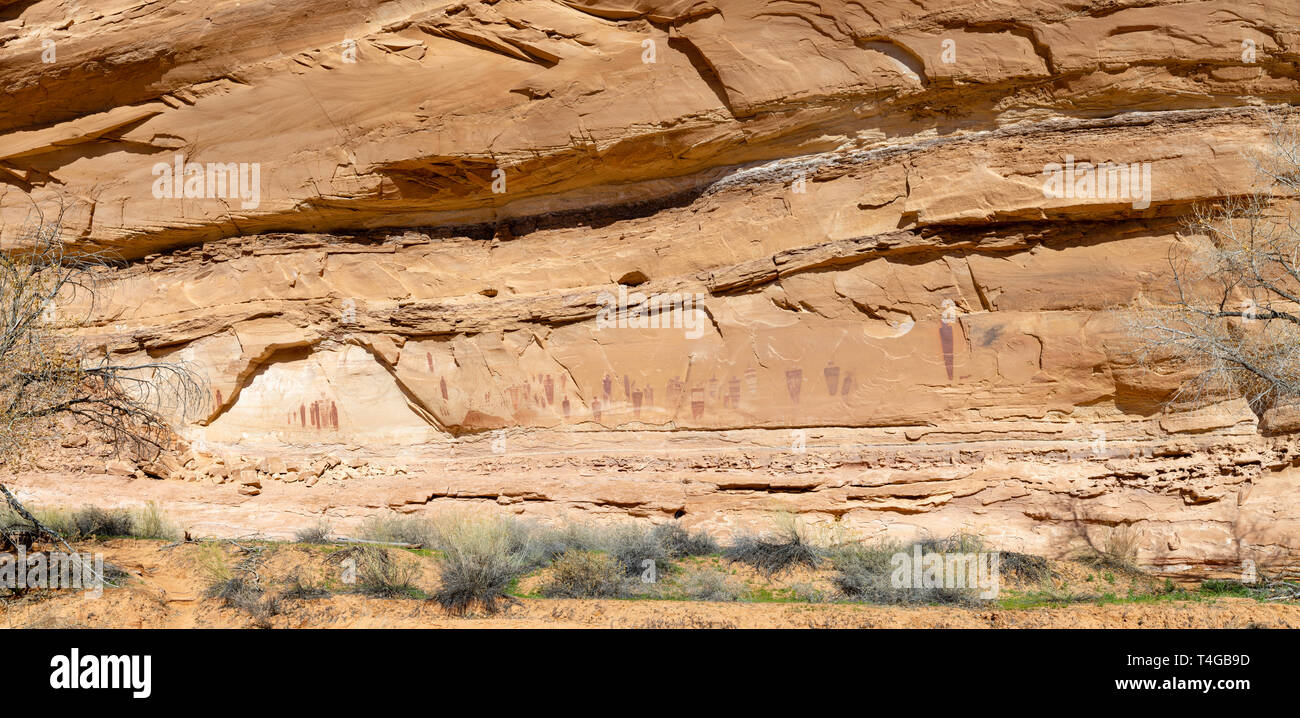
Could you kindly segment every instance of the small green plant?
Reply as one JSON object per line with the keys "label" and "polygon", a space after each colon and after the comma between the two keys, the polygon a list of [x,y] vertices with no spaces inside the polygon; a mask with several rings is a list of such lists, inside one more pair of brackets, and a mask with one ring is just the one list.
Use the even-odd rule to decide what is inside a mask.
{"label": "small green plant", "polygon": [[1200,583],[1199,592],[1205,595],[1212,596],[1243,597],[1249,597],[1251,593],[1250,586],[1239,581],[1219,579],[1211,579]]}
{"label": "small green plant", "polygon": [[793,600],[804,603],[821,603],[827,601],[828,597],[825,592],[813,584],[806,582],[800,582],[791,586],[790,591],[790,595]]}
{"label": "small green plant", "polygon": [[1300,583],[1279,578],[1261,577],[1251,584],[1233,580],[1215,579],[1202,582],[1198,590],[1199,594],[1208,596],[1237,597],[1250,598],[1261,601],[1300,601]]}

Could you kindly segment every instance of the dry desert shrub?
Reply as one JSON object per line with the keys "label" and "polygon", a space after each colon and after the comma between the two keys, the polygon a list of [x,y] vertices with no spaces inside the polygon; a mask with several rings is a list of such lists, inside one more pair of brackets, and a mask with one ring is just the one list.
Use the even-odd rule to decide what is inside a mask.
{"label": "dry desert shrub", "polygon": [[653,528],[640,524],[628,524],[619,527],[611,534],[608,550],[610,554],[617,562],[626,576],[637,576],[647,569],[651,561],[657,572],[670,570],[669,555]]}
{"label": "dry desert shrub", "polygon": [[1138,572],[1137,555],[1143,533],[1129,524],[1113,527],[1102,543],[1101,547],[1095,547],[1082,559],[1087,563],[1127,572]]}
{"label": "dry desert shrub", "polygon": [[683,587],[683,591],[687,598],[698,601],[721,602],[731,602],[738,601],[744,593],[742,588],[735,583],[730,577],[718,570],[709,570],[694,573],[687,578]]}
{"label": "dry desert shrub", "polygon": [[283,600],[314,600],[328,597],[331,593],[322,582],[308,574],[304,567],[296,567],[284,581],[284,587],[280,594],[279,598]]}
{"label": "dry desert shrub", "polygon": [[508,590],[533,564],[539,551],[517,521],[493,517],[477,517],[461,515],[446,515],[437,521],[437,545],[440,552],[441,585],[434,597],[449,614],[462,615],[476,609],[490,614],[497,611],[502,601],[509,601]]}
{"label": "dry desert shrub", "polygon": [[220,599],[226,606],[239,609],[247,613],[257,621],[264,623],[279,612],[278,602],[266,595],[252,574],[232,565],[220,543],[209,543],[201,546],[195,560],[201,572],[208,582],[203,591],[204,597]]}
{"label": "dry desert shrub", "polygon": [[568,551],[608,551],[610,531],[606,528],[592,525],[582,522],[569,522],[556,526],[533,526],[534,541],[537,549],[538,560],[543,563],[550,563]]}
{"label": "dry desert shrub", "polygon": [[131,535],[136,538],[163,539],[175,539],[179,532],[169,520],[161,508],[154,501],[149,501],[133,515],[133,526]]}
{"label": "dry desert shrub", "polygon": [[435,530],[428,520],[417,517],[398,516],[389,514],[371,517],[362,524],[361,536],[364,540],[420,546],[429,546],[435,544]]}
{"label": "dry desert shrub", "polygon": [[412,559],[402,552],[376,546],[361,546],[349,550],[349,555],[356,563],[357,590],[371,596],[388,598],[401,597],[411,597],[421,595],[414,583],[417,572]]}
{"label": "dry desert shrub", "polygon": [[326,519],[320,518],[314,523],[295,532],[295,541],[300,543],[319,544],[329,544],[333,526]]}
{"label": "dry desert shrub", "polygon": [[107,509],[96,506],[86,506],[74,511],[58,510],[41,510],[34,512],[37,519],[53,531],[71,540],[118,537],[153,539],[171,539],[176,537],[178,532],[158,505],[152,501],[133,511],[125,508]]}
{"label": "dry desert shrub", "polygon": [[804,566],[814,569],[822,565],[825,551],[814,544],[807,529],[792,515],[782,514],[777,517],[775,531],[760,535],[746,533],[737,536],[725,550],[722,556],[728,561],[746,564],[770,576],[775,575],[798,566]]}
{"label": "dry desert shrub", "polygon": [[86,325],[104,271],[109,267],[109,256],[68,248],[62,224],[67,207],[61,203],[49,211],[34,204],[29,222],[20,229],[15,242],[0,252],[0,462],[15,466],[29,462],[48,430],[48,419],[70,415],[95,426],[118,446],[131,448],[138,455],[152,457],[168,447],[175,437],[171,423],[206,407],[209,395],[201,377],[183,364],[160,362],[124,363],[76,337],[76,330]]}
{"label": "dry desert shrub", "polygon": [[647,560],[653,561],[660,570],[671,570],[671,560],[693,556],[708,555],[719,551],[716,542],[705,532],[690,532],[674,522],[651,526],[636,521],[621,525],[604,527],[578,523],[565,524],[558,527],[537,527],[532,529],[542,563],[553,560],[567,551],[595,551],[609,553],[617,559],[629,576],[641,573]]}
{"label": "dry desert shrub", "polygon": [[923,557],[938,554],[946,558],[958,555],[974,556],[985,550],[987,544],[980,536],[967,533],[960,533],[952,536],[938,539],[930,538],[908,543],[885,540],[868,543],[846,543],[835,546],[828,552],[831,565],[835,573],[831,581],[845,599],[882,604],[941,604],[966,605],[975,603],[981,591],[978,586],[917,586],[899,587],[894,585],[893,576],[897,568],[893,558],[901,553],[914,558],[918,553]]}
{"label": "dry desert shrub", "polygon": [[541,589],[542,595],[554,598],[616,598],[627,594],[627,581],[622,565],[615,559],[607,554],[585,551],[567,551],[555,560],[551,568],[549,579]]}
{"label": "dry desert shrub", "polygon": [[709,555],[718,553],[719,548],[715,540],[706,531],[689,532],[676,522],[657,525],[654,530],[654,536],[669,557],[678,558]]}
{"label": "dry desert shrub", "polygon": [[79,510],[72,515],[71,536],[78,538],[103,537],[127,537],[132,535],[134,526],[133,518],[130,512],[124,509],[114,509],[108,510],[93,506],[89,506]]}
{"label": "dry desert shrub", "polygon": [[1188,369],[1192,374],[1165,404],[1205,405],[1233,397],[1244,397],[1257,414],[1300,401],[1300,314],[1297,309],[1300,292],[1300,221],[1293,202],[1277,201],[1300,192],[1300,123],[1292,116],[1269,115],[1269,140],[1264,150],[1249,158],[1256,168],[1257,180],[1250,194],[1195,208],[1183,241],[1171,248],[1165,286],[1156,286],[1123,312],[1132,344],[1129,362],[1157,373]]}

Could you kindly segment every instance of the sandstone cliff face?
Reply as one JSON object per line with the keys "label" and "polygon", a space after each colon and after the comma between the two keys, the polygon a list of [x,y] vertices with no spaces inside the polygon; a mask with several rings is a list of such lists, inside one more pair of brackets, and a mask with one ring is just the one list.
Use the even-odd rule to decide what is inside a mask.
{"label": "sandstone cliff face", "polygon": [[[1060,553],[1127,523],[1143,529],[1142,559],[1174,569],[1296,560],[1300,476],[1289,440],[1264,436],[1242,401],[1197,408],[1165,405],[1186,374],[1133,365],[1120,306],[1166,297],[1167,255],[1190,242],[1183,220],[1193,205],[1249,191],[1268,120],[1300,98],[1300,9],[1294,2],[840,2],[613,0],[181,2],[0,2],[0,219],[10,244],[34,209],[63,206],[67,241],[112,251],[128,262],[109,277],[87,336],[126,360],[183,359],[209,378],[211,401],[183,430],[209,454],[351,452],[411,466],[404,478],[311,487],[339,512],[485,501],[544,516],[572,510],[669,518],[729,530],[783,507],[873,533],[982,531],[1010,548]],[[1075,162],[1123,166],[1092,192],[1054,192],[1049,168]],[[611,309],[645,300],[663,313]],[[301,483],[281,498],[308,502]]]}

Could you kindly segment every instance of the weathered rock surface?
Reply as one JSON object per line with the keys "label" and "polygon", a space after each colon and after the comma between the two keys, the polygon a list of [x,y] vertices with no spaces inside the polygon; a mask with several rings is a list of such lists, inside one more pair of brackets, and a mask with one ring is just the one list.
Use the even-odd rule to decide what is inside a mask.
{"label": "weathered rock surface", "polygon": [[[1143,558],[1170,567],[1227,566],[1246,558],[1295,562],[1300,494],[1294,449],[1238,401],[1199,408],[1166,405],[1186,373],[1133,365],[1120,306],[1166,297],[1168,254],[1200,239],[1184,229],[1190,207],[1249,191],[1269,122],[1300,99],[1300,10],[1293,2],[801,2],[629,0],[361,1],[78,4],[43,0],[0,6],[0,240],[13,247],[36,205],[52,215],[61,202],[69,242],[114,251],[129,262],[111,272],[86,337],[126,360],[185,360],[210,380],[210,402],[183,428],[197,455],[155,474],[193,481],[186,500],[247,501],[245,520],[272,531],[270,506],[302,501],[346,515],[486,501],[542,516],[579,510],[681,519],[730,531],[778,506],[877,532],[980,530],[1010,546],[1056,553],[1127,523],[1144,530]],[[1135,166],[1129,190],[1049,196],[1045,169],[1070,161]],[[403,465],[406,474],[379,476],[312,464],[333,451]],[[608,309],[622,291],[630,302],[677,295],[686,306],[652,318]],[[203,165],[194,184],[164,182],[178,160]],[[271,455],[301,462],[282,471],[255,462]]]}

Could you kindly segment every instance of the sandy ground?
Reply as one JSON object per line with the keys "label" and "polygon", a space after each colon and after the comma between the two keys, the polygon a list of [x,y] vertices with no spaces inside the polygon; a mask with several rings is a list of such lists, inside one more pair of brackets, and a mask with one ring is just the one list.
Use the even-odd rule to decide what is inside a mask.
{"label": "sandy ground", "polygon": [[[276,614],[259,616],[205,596],[204,556],[214,551],[213,544],[169,544],[158,541],[115,539],[79,547],[102,552],[106,560],[130,574],[122,587],[106,589],[101,598],[91,600],[81,593],[33,592],[4,601],[0,608],[0,625],[13,628],[245,628],[842,628],[1300,628],[1300,605],[1261,603],[1251,599],[1231,598],[1109,605],[1075,604],[1063,607],[1014,609],[937,607],[891,607],[833,603],[718,603],[664,600],[584,600],[524,598],[492,617],[457,617],[448,615],[434,601],[415,598],[378,598],[343,592],[316,599],[281,598]],[[258,569],[264,584],[280,586],[286,577],[322,564],[335,549],[280,545]],[[414,555],[410,559],[422,566],[417,582],[424,586],[437,579],[431,561]],[[232,560],[243,554],[223,542],[217,545]]]}

